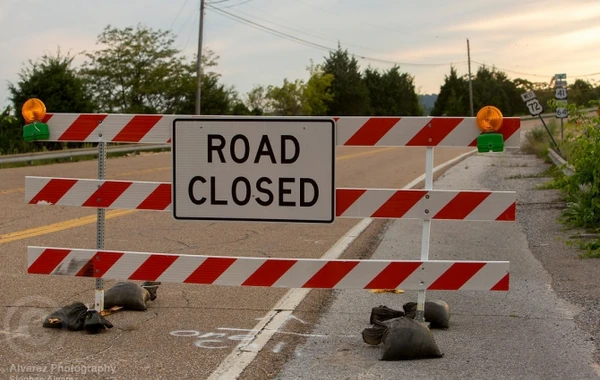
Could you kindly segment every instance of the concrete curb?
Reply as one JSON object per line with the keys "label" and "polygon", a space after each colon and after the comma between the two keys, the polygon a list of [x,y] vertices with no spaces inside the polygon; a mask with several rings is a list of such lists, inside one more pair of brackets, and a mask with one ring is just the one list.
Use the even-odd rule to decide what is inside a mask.
{"label": "concrete curb", "polygon": [[548,151],[548,155],[551,160],[557,167],[561,167],[562,170],[565,175],[569,176],[573,175],[575,171],[573,167],[556,152],[553,149],[549,148]]}

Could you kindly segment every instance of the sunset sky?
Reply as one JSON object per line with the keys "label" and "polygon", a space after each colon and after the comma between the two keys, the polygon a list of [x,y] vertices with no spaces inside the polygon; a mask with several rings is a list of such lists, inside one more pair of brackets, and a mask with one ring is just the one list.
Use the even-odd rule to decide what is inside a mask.
{"label": "sunset sky", "polygon": [[[461,75],[467,73],[467,37],[470,41],[473,73],[482,64],[496,67],[512,78],[522,77],[537,82],[548,82],[555,73],[566,73],[568,84],[579,78],[593,82],[600,81],[600,0],[545,1],[533,0],[469,0],[459,1],[433,0],[423,1],[383,0],[206,0],[204,47],[213,50],[220,57],[217,69],[224,83],[235,87],[242,96],[255,85],[280,85],[284,79],[307,79],[309,62],[319,63],[339,44],[359,59],[360,66],[387,69],[398,63],[402,72],[410,72],[419,93],[437,93],[453,64]],[[154,29],[171,30],[178,36],[175,45],[192,60],[197,48],[200,0],[105,0],[101,1],[71,0],[2,0],[0,6],[0,107],[8,104],[7,82],[15,83],[24,63],[60,49],[76,56],[76,64],[83,62],[82,51],[95,51],[97,37],[106,25],[122,28],[140,23]]]}

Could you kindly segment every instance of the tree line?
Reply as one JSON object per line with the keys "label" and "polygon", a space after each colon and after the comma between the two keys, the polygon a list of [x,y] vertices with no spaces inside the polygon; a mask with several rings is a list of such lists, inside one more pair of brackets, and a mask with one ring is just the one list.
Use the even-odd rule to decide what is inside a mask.
{"label": "tree line", "polygon": [[[74,64],[74,57],[57,52],[28,61],[19,74],[17,82],[8,85],[12,105],[0,112],[0,154],[11,154],[37,150],[81,146],[74,143],[27,143],[22,140],[23,121],[20,112],[22,104],[30,97],[41,98],[51,112],[85,113],[98,112],[114,113],[175,114],[194,114],[197,81],[195,56],[191,60],[174,47],[175,36],[171,31],[155,30],[142,25],[120,29],[108,25],[99,35],[97,41],[98,49],[84,53],[85,61],[77,68]],[[337,50],[332,52],[320,63],[311,62],[307,68],[308,80],[284,78],[281,85],[257,85],[245,95],[240,95],[235,88],[224,84],[220,75],[214,71],[218,64],[218,57],[215,52],[206,49],[202,56],[201,109],[204,115],[241,115],[380,116],[414,116],[429,115],[469,116],[468,77],[460,76],[453,67],[446,77],[432,109],[424,106],[415,88],[414,77],[395,66],[387,70],[368,68],[361,70],[355,57],[339,46]],[[507,117],[527,113],[519,95],[526,90],[533,89],[541,101],[554,96],[550,85],[529,82],[522,79],[509,80],[506,74],[493,68],[480,67],[472,79],[473,95],[475,110],[485,105],[496,105]],[[579,79],[570,87],[569,98],[580,101],[599,98],[600,88]]]}

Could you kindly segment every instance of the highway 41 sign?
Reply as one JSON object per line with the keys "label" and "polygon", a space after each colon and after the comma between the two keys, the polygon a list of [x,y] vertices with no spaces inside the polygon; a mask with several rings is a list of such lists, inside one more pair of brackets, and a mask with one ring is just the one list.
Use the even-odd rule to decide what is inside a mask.
{"label": "highway 41 sign", "polygon": [[199,220],[330,223],[335,219],[335,123],[333,119],[323,118],[200,118],[178,119],[172,123],[172,153],[173,163],[172,196],[173,215],[176,219]]}

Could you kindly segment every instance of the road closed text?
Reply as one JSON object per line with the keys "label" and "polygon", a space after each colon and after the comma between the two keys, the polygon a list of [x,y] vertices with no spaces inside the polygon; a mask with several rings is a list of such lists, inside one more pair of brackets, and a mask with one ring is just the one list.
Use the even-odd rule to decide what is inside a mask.
{"label": "road closed text", "polygon": [[[311,178],[278,177],[272,178],[263,176],[255,180],[242,176],[235,177],[230,183],[225,183],[216,176],[207,177],[198,175],[191,179],[188,186],[188,191],[191,202],[196,205],[204,205],[207,201],[211,205],[219,205],[226,206],[232,203],[239,206],[245,206],[252,201],[265,208],[274,204],[280,207],[311,207],[317,203],[319,195],[319,188],[317,182]],[[294,136],[286,135],[280,135],[279,152],[275,151],[268,135],[261,135],[259,145],[253,148],[246,136],[239,134],[234,135],[228,142],[225,136],[217,134],[208,134],[206,151],[208,163],[217,165],[231,163],[240,165],[248,163],[258,164],[264,161],[274,165],[290,165],[296,162],[301,153],[299,142]]]}
{"label": "road closed text", "polygon": [[320,214],[324,222],[332,222],[333,213],[326,217],[323,210],[333,209],[334,137],[333,126],[324,124],[331,128],[310,128],[305,124],[295,122],[276,125],[268,122],[247,125],[238,120],[232,123],[239,124],[239,128],[218,127],[220,120],[198,123],[196,127],[174,128],[174,188],[174,212],[176,218],[202,219],[263,220],[279,220],[284,219],[315,222],[312,215]]}

